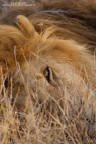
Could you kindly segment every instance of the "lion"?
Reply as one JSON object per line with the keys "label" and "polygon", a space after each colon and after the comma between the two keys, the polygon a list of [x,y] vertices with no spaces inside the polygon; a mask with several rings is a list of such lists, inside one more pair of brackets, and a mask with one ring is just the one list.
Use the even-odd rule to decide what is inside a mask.
{"label": "lion", "polygon": [[[95,139],[96,127],[96,96],[95,92],[96,86],[96,69],[95,54],[93,55],[95,51],[94,41],[92,41],[87,37],[95,35],[96,33],[92,35],[92,31],[85,24],[83,27],[84,21],[80,16],[79,12],[81,12],[88,16],[87,10],[83,11],[82,9],[74,8],[75,3],[72,1],[74,5],[70,6],[71,2],[67,3],[66,0],[62,0],[61,3],[56,1],[52,2],[49,7],[55,3],[57,10],[58,17],[54,17],[55,10],[51,18],[50,14],[50,10],[45,10],[47,11],[42,10],[40,14],[43,15],[43,19],[35,18],[34,19],[34,15],[38,17],[38,12],[37,15],[33,13],[33,24],[31,19],[32,15],[28,18],[23,15],[17,15],[15,21],[15,25],[1,24],[0,27],[0,80],[1,90],[4,86],[8,94],[9,97],[12,93],[12,104],[15,110],[19,112],[26,112],[30,107],[34,109],[35,107],[39,107],[39,105],[43,105],[39,111],[39,112],[45,109],[55,117],[55,115],[59,117],[62,124],[66,126],[66,130],[64,133],[66,136],[63,141],[72,142],[71,136],[69,140],[70,131],[67,126],[70,125],[70,127],[74,132],[73,123],[76,123],[76,129],[79,134],[80,132],[80,139],[77,141],[85,143],[89,142],[83,138],[87,137],[85,132],[84,137],[81,131],[87,130],[88,139],[94,143]],[[63,26],[63,19],[59,20],[62,23],[56,22],[56,18],[60,17],[61,13],[64,17],[62,18],[71,18],[66,25],[67,19]],[[67,10],[65,14],[65,11],[63,11],[68,8],[72,9],[76,12],[77,9],[78,14],[74,13],[71,17],[71,13]],[[44,13],[48,14],[50,18],[49,20],[45,19]],[[66,5],[61,6],[64,10],[60,10],[59,9],[58,3],[60,6],[65,3]],[[71,134],[74,140],[76,133],[72,135],[73,131]],[[2,22],[6,21],[6,17],[0,21]],[[48,3],[46,7],[44,4],[44,8],[48,7]],[[67,27],[70,21],[72,23]],[[86,34],[83,33],[85,28]],[[34,23],[37,23],[36,28]],[[40,33],[40,28],[43,30]],[[49,117],[48,113],[45,114]],[[77,18],[77,22],[74,18]],[[79,2],[80,7],[81,2]],[[40,23],[37,22],[40,20]],[[86,4],[86,2],[83,3]]]}

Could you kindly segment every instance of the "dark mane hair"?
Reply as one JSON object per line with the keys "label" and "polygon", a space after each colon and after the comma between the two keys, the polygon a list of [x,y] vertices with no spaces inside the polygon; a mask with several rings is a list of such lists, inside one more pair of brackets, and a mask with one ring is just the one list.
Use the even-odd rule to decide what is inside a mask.
{"label": "dark mane hair", "polygon": [[87,44],[87,47],[93,52],[94,52],[96,45],[96,9],[95,0],[92,1],[88,0],[79,0],[81,1],[75,0],[59,0],[61,1],[56,0],[52,1],[53,0],[47,0],[47,2],[42,0],[34,3],[36,4],[29,7],[18,7],[9,9],[9,11],[0,19],[0,23],[10,24],[14,25],[14,19],[18,14],[22,14],[26,16],[30,19],[32,19],[32,23],[33,23],[37,31],[41,31],[45,29],[47,27],[54,25],[61,29],[59,36],[61,36],[61,35],[66,39],[73,39],[77,41],[78,43],[83,44]]}

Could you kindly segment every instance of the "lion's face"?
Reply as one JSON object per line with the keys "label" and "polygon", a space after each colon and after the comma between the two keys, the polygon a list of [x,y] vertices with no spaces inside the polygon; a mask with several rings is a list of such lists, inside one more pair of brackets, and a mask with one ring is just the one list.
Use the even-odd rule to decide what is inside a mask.
{"label": "lion's face", "polygon": [[[71,95],[73,99],[74,95],[74,91],[78,91],[78,96],[82,94],[83,88],[82,84],[83,80],[81,76],[80,77],[81,70],[80,72],[77,66],[77,60],[76,63],[72,64],[77,56],[78,54],[78,58],[79,60],[79,56],[78,49],[81,48],[72,41],[67,41],[56,39],[49,39],[44,42],[38,44],[37,50],[35,53],[31,52],[29,58],[30,59],[25,59],[22,65],[17,65],[17,69],[13,75],[12,79],[13,91],[13,97],[17,97],[17,103],[18,107],[20,107],[24,105],[24,100],[25,102],[28,97],[28,95],[31,96],[32,101],[36,103],[37,102],[41,102],[46,101],[52,99],[59,101],[63,99],[65,99],[66,95],[68,96],[69,94],[68,100]],[[74,54],[75,46],[77,49],[77,55],[74,55],[75,53]],[[71,57],[74,57],[74,60],[71,61]],[[72,50],[73,48],[73,53],[69,50]]]}
{"label": "lion's face", "polygon": [[75,41],[69,40],[65,40],[57,38],[53,36],[52,35],[52,31],[54,31],[54,29],[50,28],[46,30],[43,34],[38,34],[35,30],[33,26],[27,18],[23,16],[17,16],[16,21],[17,19],[17,24],[18,28],[17,28],[10,26],[0,26],[1,31],[0,36],[2,36],[2,39],[0,40],[1,46],[1,54],[0,52],[1,63],[0,63],[3,69],[4,75],[5,77],[11,73],[12,77],[12,81],[11,83],[13,99],[16,98],[16,100],[17,106],[21,108],[21,107],[25,105],[26,101],[29,95],[34,102],[43,101],[49,99],[54,99],[59,101],[63,99],[67,98],[67,96],[71,97],[71,99],[75,97],[74,96],[78,97],[78,96],[82,95],[82,91],[86,95],[87,84],[85,89],[84,85],[89,79],[89,81],[93,78],[92,71],[89,70],[93,68],[93,61],[91,57],[87,52],[84,46],[77,45]]}

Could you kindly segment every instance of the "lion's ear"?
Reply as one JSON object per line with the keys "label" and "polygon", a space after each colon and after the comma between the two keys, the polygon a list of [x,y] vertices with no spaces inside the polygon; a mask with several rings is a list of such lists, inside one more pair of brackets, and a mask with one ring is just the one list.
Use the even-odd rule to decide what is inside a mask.
{"label": "lion's ear", "polygon": [[16,23],[18,26],[20,30],[25,36],[26,37],[31,38],[29,37],[34,37],[34,36],[36,32],[34,27],[31,22],[27,19],[28,18],[22,15],[18,15],[16,18]]}

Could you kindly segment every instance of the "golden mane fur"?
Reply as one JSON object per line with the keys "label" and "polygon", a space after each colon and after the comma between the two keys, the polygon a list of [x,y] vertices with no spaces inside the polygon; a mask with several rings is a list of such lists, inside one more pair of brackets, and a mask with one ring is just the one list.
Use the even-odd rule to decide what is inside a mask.
{"label": "golden mane fur", "polygon": [[[77,122],[76,128],[78,132],[81,136],[82,142],[85,143],[84,137],[87,134],[82,135],[83,128],[83,124],[84,124],[89,140],[94,143],[96,139],[95,135],[96,133],[96,64],[95,59],[96,37],[96,18],[95,14],[96,10],[95,1],[93,2],[81,0],[80,2],[76,0],[69,0],[67,3],[67,0],[56,1],[54,0],[49,3],[45,3],[41,1],[41,3],[36,2],[37,6],[36,8],[37,12],[31,6],[29,10],[25,8],[20,9],[10,10],[7,16],[1,17],[0,34],[0,81],[1,89],[5,88],[8,93],[8,97],[12,92],[12,105],[15,105],[15,109],[19,112],[26,112],[30,106],[36,107],[45,101],[47,101],[46,105],[46,109],[49,109],[50,105],[50,101],[53,101],[52,109],[52,113],[56,112],[57,106],[64,110],[63,116],[60,116],[61,123],[67,126],[72,120],[72,124],[76,122],[75,119],[79,119],[79,127]],[[58,116],[63,112],[58,108]],[[68,137],[66,135],[66,141],[70,143],[70,140],[67,140]],[[70,119],[66,121],[66,117]],[[30,98],[32,103],[30,105]],[[45,106],[40,110],[42,110]],[[13,24],[12,19],[14,22]]]}

